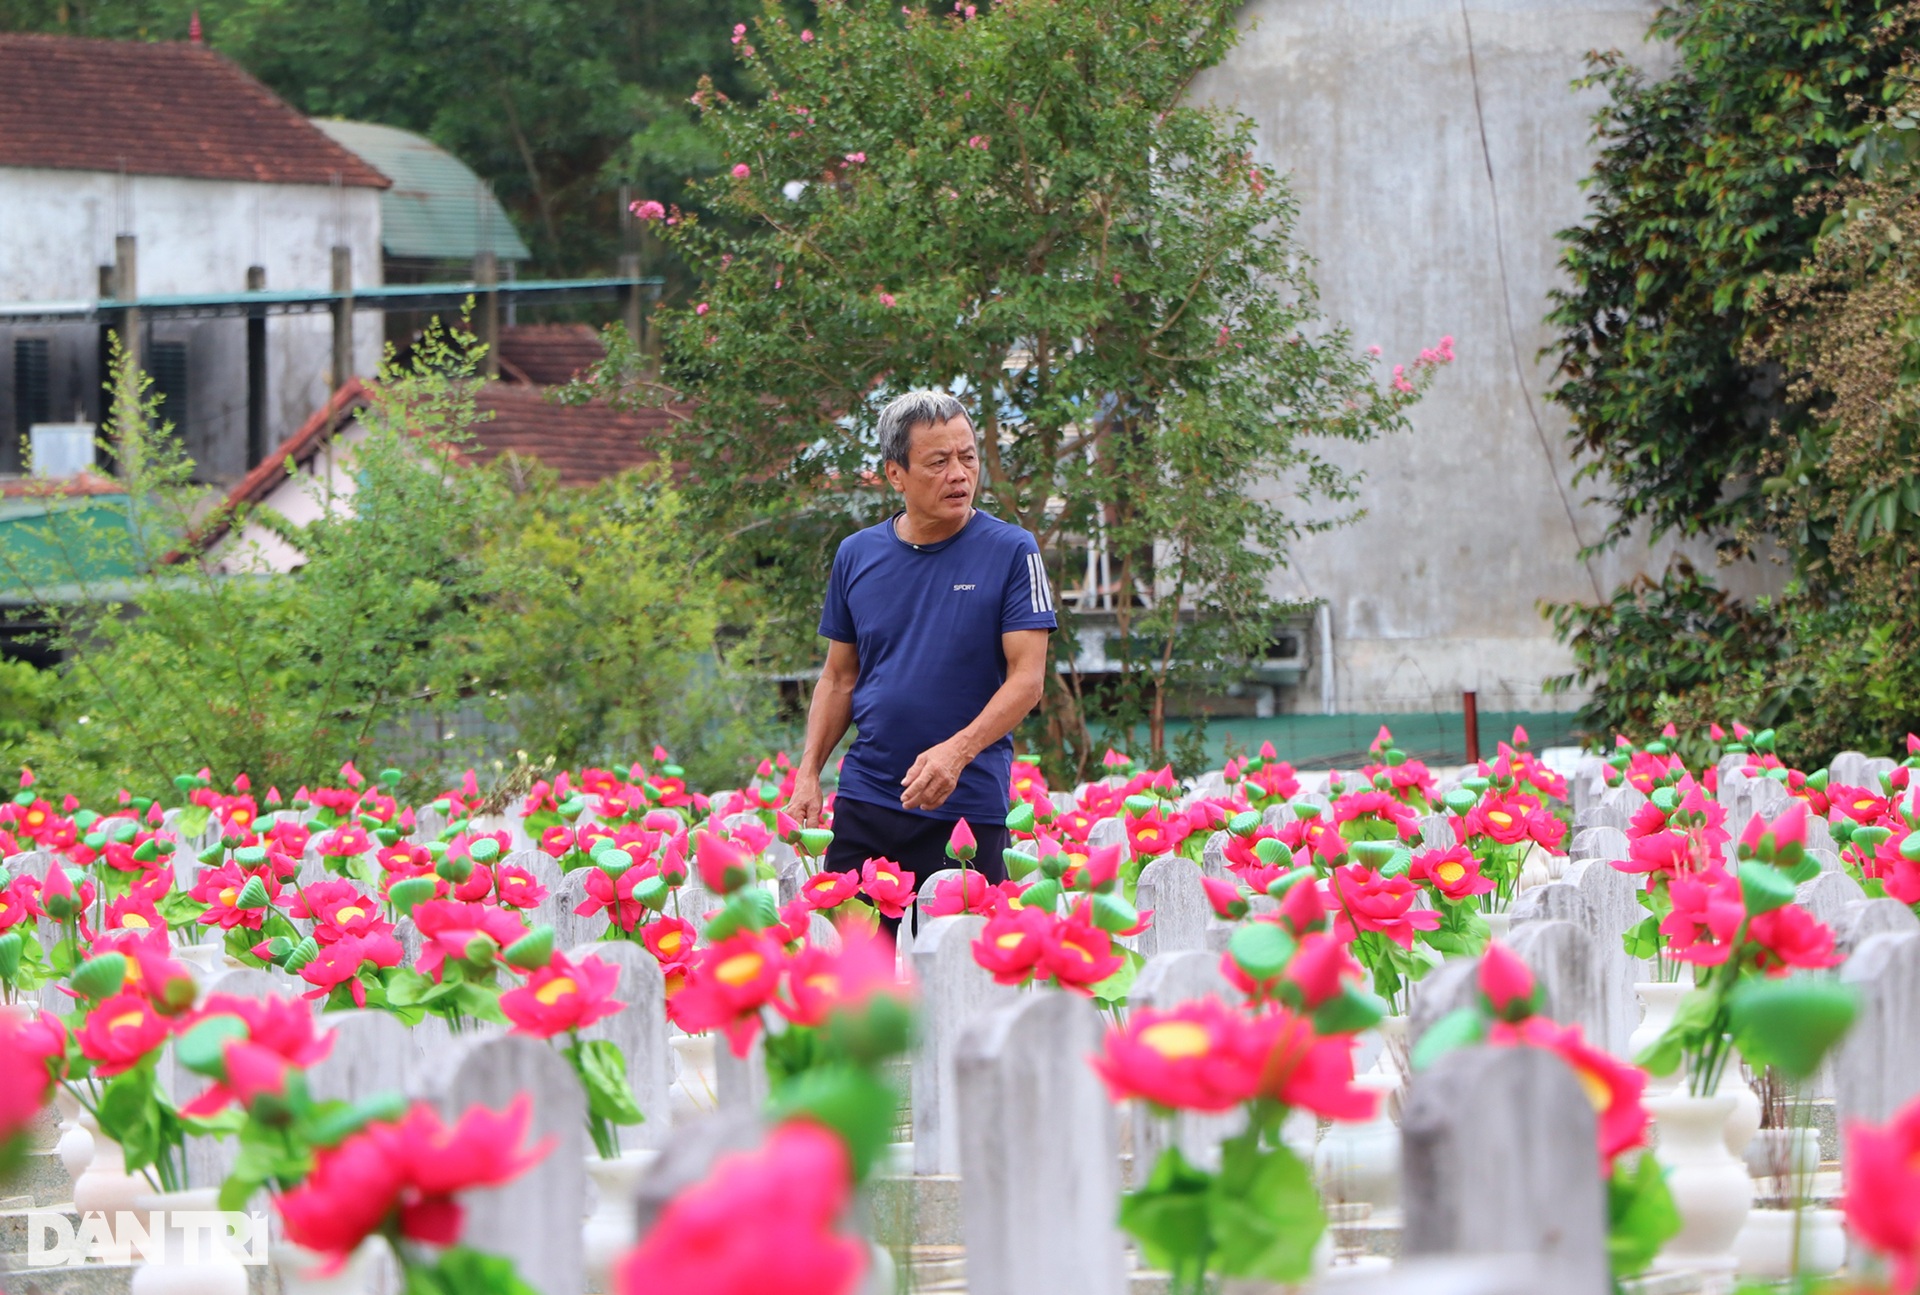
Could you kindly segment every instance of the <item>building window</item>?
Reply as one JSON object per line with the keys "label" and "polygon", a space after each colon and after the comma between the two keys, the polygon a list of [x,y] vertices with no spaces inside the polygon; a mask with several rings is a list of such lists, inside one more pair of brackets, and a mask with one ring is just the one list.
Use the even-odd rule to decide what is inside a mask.
{"label": "building window", "polygon": [[42,338],[17,338],[13,348],[13,418],[12,433],[0,447],[0,471],[17,472],[22,469],[22,445],[32,425],[51,421],[51,361],[49,340]]}
{"label": "building window", "polygon": [[187,343],[158,341],[151,344],[147,362],[152,384],[149,395],[159,398],[158,423],[172,425],[174,435],[184,437],[186,430],[188,403],[188,378]]}

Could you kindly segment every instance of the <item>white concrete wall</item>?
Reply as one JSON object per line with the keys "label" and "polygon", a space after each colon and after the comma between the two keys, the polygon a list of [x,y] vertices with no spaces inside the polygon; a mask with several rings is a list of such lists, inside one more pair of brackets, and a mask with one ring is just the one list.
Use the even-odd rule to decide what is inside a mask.
{"label": "white concrete wall", "polygon": [[[380,194],[374,189],[211,181],[67,170],[0,168],[0,300],[11,302],[90,302],[97,297],[100,266],[114,263],[116,233],[133,233],[138,239],[138,289],[142,296],[244,291],[248,266],[264,265],[269,289],[328,289],[332,281],[331,248],[339,242],[352,248],[355,286],[381,283]],[[222,447],[209,464],[224,479],[245,471],[245,323],[236,319],[156,322],[155,338],[189,341],[196,438]],[[323,314],[269,319],[268,430],[270,444],[292,434],[326,398],[331,356],[331,319]],[[380,316],[366,313],[355,320],[355,370],[364,377],[373,373],[382,355]],[[15,328],[11,335],[52,330]]]}
{"label": "white concrete wall", "polygon": [[[366,430],[352,421],[317,451],[308,463],[275,485],[259,507],[278,513],[294,526],[305,526],[326,515],[350,516],[358,482],[353,467],[354,448],[366,440]],[[287,573],[306,563],[306,555],[257,521],[250,520],[211,547],[206,558],[211,569],[224,574]]]}
{"label": "white concrete wall", "polygon": [[[1243,12],[1243,43],[1195,88],[1195,98],[1233,107],[1256,120],[1264,162],[1288,173],[1300,204],[1299,240],[1317,259],[1323,309],[1355,331],[1357,344],[1381,344],[1387,367],[1452,334],[1458,358],[1412,413],[1413,433],[1368,446],[1330,445],[1329,458],[1367,472],[1362,523],[1302,540],[1275,589],[1289,596],[1327,599],[1332,607],[1339,710],[1430,710],[1476,688],[1482,709],[1559,709],[1539,696],[1540,680],[1570,664],[1535,607],[1540,598],[1595,600],[1637,569],[1662,570],[1668,553],[1637,544],[1584,564],[1577,551],[1603,534],[1608,517],[1573,480],[1564,414],[1544,401],[1552,370],[1535,356],[1549,341],[1547,291],[1562,281],[1554,232],[1581,220],[1597,91],[1572,92],[1588,50],[1619,48],[1644,66],[1664,65],[1665,51],[1643,43],[1652,3],[1617,0],[1253,0]],[[1296,709],[1319,709],[1318,686],[1298,689]],[[1737,588],[1759,575],[1750,567],[1728,582]]]}

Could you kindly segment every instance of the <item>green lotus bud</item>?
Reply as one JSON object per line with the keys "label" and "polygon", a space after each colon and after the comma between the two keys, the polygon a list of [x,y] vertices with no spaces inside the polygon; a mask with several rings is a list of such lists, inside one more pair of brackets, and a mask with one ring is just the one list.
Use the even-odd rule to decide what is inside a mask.
{"label": "green lotus bud", "polygon": [[1123,807],[1129,815],[1136,817],[1143,816],[1151,811],[1158,803],[1154,797],[1136,793],[1125,798],[1123,802]]}
{"label": "green lotus bud", "polygon": [[660,771],[663,776],[669,779],[677,780],[685,778],[685,770],[681,765],[669,763],[662,766]]}
{"label": "green lotus bud", "polygon": [[615,847],[610,847],[596,852],[593,857],[595,866],[612,878],[618,879],[634,866],[633,858],[625,850]]}
{"label": "green lotus bud", "polygon": [[671,889],[663,877],[656,875],[644,879],[635,885],[632,892],[633,898],[647,908],[656,912],[663,911],[670,896]]}
{"label": "green lotus bud", "polygon": [[0,980],[13,981],[17,976],[23,952],[23,939],[19,931],[10,931],[0,937]]}
{"label": "green lotus bud", "polygon": [[830,830],[822,828],[804,828],[799,832],[799,844],[800,852],[810,857],[824,857],[834,838]]}
{"label": "green lotus bud", "polygon": [[244,867],[251,868],[257,867],[265,863],[268,857],[268,851],[265,847],[258,845],[250,845],[234,851],[234,860]]}
{"label": "green lotus bud", "polygon": [[257,910],[269,907],[271,902],[265,882],[260,876],[251,876],[243,887],[235,901],[236,907],[248,910]]}
{"label": "green lotus bud", "polygon": [[474,860],[467,856],[457,856],[449,852],[440,858],[435,866],[435,874],[455,885],[465,882],[472,874],[474,867]]}
{"label": "green lotus bud", "polygon": [[297,974],[319,954],[319,945],[311,935],[303,938],[289,950],[282,963],[283,968],[290,973]]}
{"label": "green lotus bud", "polygon": [[1039,857],[1038,867],[1043,879],[1056,880],[1063,876],[1068,864],[1068,856],[1063,852],[1057,851],[1050,854],[1044,854]]}
{"label": "green lotus bud", "polygon": [[1920,863],[1920,831],[1914,831],[1905,836],[1899,847],[1899,852],[1903,858],[1910,862]]}
{"label": "green lotus bud", "polygon": [[189,793],[198,788],[199,780],[193,775],[187,774],[175,775],[172,781],[176,788],[184,794]]}
{"label": "green lotus bud", "polygon": [[213,867],[220,866],[226,852],[226,848],[223,843],[217,842],[201,851],[196,857],[200,863]]}
{"label": "green lotus bud", "polygon": [[142,863],[150,863],[156,861],[160,855],[158,838],[150,838],[134,848],[132,855],[135,861]]}
{"label": "green lotus bud", "polygon": [[382,847],[392,847],[401,840],[401,833],[395,828],[388,826],[383,826],[373,830],[370,834]]}
{"label": "green lotus bud", "polygon": [[1056,909],[1062,890],[1059,880],[1055,877],[1048,877],[1029,886],[1020,898],[1020,907],[1033,907],[1043,912],[1053,913]]}
{"label": "green lotus bud", "polygon": [[1003,861],[1009,877],[1015,880],[1023,880],[1039,868],[1039,860],[1036,854],[1020,849],[1008,849],[1003,852]]}
{"label": "green lotus bud", "polygon": [[1233,815],[1227,822],[1227,830],[1233,835],[1244,838],[1253,834],[1262,824],[1264,815],[1254,810],[1247,810]]}
{"label": "green lotus bud", "polygon": [[378,775],[379,781],[391,788],[396,786],[402,781],[404,776],[401,770],[389,767],[380,771]]}
{"label": "green lotus bud", "polygon": [[1478,795],[1463,788],[1456,788],[1445,795],[1443,802],[1448,810],[1457,816],[1464,816],[1473,810],[1478,803]]}
{"label": "green lotus bud", "polygon": [[438,889],[433,878],[426,876],[414,876],[394,882],[388,890],[388,900],[398,912],[404,915],[410,913],[416,904],[431,900]]}
{"label": "green lotus bud", "polygon": [[1251,922],[1236,928],[1229,940],[1229,954],[1245,974],[1255,982],[1270,980],[1283,972],[1293,953],[1293,940],[1277,925],[1270,922]]}
{"label": "green lotus bud", "polygon": [[1358,861],[1377,871],[1382,869],[1389,863],[1400,848],[1397,841],[1371,840],[1361,840],[1350,844],[1349,851]]}
{"label": "green lotus bud", "polygon": [[138,824],[130,819],[121,818],[113,821],[113,825],[108,832],[110,839],[119,844],[125,844],[134,840],[138,835],[140,829]]}
{"label": "green lotus bud", "polygon": [[1291,854],[1284,842],[1272,837],[1262,837],[1254,843],[1253,852],[1263,865],[1272,867],[1291,862]]}
{"label": "green lotus bud", "polygon": [[1669,746],[1665,741],[1656,739],[1647,743],[1645,749],[1647,753],[1658,756],[1663,756],[1669,753]]}
{"label": "green lotus bud", "polygon": [[103,831],[87,832],[82,838],[82,843],[92,850],[97,852],[103,849],[108,842],[108,835]]}
{"label": "green lotus bud", "polygon": [[178,1062],[191,1072],[221,1081],[226,1079],[225,1049],[228,1043],[247,1040],[250,1036],[249,1028],[239,1016],[223,1014],[203,1018],[175,1040],[175,1055]]}
{"label": "green lotus bud", "polygon": [[502,956],[507,964],[521,970],[531,971],[547,965],[552,960],[555,931],[551,925],[543,924],[532,929],[524,936],[507,947]]}
{"label": "green lotus bud", "polygon": [[1095,925],[1107,931],[1116,933],[1128,930],[1138,925],[1140,919],[1136,908],[1117,893],[1096,893],[1092,901],[1092,914]]}
{"label": "green lotus bud", "polygon": [[124,985],[128,964],[126,956],[117,952],[108,952],[89,959],[76,968],[69,979],[70,987],[81,996],[98,1001],[118,993]]}
{"label": "green lotus bud", "polygon": [[1665,814],[1671,814],[1677,807],[1679,803],[1679,796],[1677,790],[1671,786],[1663,786],[1654,790],[1649,798],[1652,803]]}
{"label": "green lotus bud", "polygon": [[482,837],[472,841],[468,848],[468,854],[476,863],[490,863],[500,855],[500,846],[497,840],[491,837]]}
{"label": "green lotus bud", "polygon": [[1013,833],[1022,834],[1033,832],[1036,817],[1033,805],[1029,802],[1020,801],[1009,810],[1005,820],[1008,830]]}
{"label": "green lotus bud", "polygon": [[1295,802],[1291,806],[1295,819],[1299,821],[1313,821],[1319,819],[1322,815],[1322,810],[1320,806],[1309,802]]}
{"label": "green lotus bud", "polygon": [[587,808],[585,798],[575,793],[557,804],[556,811],[562,818],[570,822],[578,818]]}

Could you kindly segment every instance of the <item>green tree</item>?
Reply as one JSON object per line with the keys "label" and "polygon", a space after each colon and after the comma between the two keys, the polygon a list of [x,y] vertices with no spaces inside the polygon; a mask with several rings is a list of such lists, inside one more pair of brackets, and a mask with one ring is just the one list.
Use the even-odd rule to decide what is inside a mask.
{"label": "green tree", "polygon": [[1276,609],[1265,584],[1295,535],[1350,513],[1358,481],[1316,453],[1318,439],[1364,440],[1402,426],[1402,411],[1443,357],[1436,350],[1383,385],[1345,332],[1319,314],[1309,260],[1290,237],[1296,208],[1284,181],[1255,165],[1250,122],[1186,100],[1192,80],[1234,44],[1237,6],[1221,0],[1031,0],[945,12],[836,0],[807,28],[771,6],[737,42],[763,93],[747,103],[706,81],[696,96],[728,169],[693,192],[723,223],[660,209],[665,237],[707,277],[695,303],[666,317],[664,368],[657,379],[619,349],[593,389],[626,400],[690,399],[695,411],[668,437],[698,523],[731,538],[729,570],[757,578],[782,624],[809,638],[833,544],[854,525],[883,516],[873,424],[884,398],[911,385],[945,385],[968,402],[984,445],[983,489],[990,507],[1039,536],[1070,633],[1077,617],[1064,594],[1086,584],[1089,548],[1106,557],[1104,582],[1123,670],[1119,689],[1095,695],[1071,672],[1049,678],[1044,746],[1084,770],[1101,723],[1148,723],[1150,746],[1163,750],[1165,695],[1183,675],[1248,656],[1266,641]]}
{"label": "green tree", "polygon": [[1649,35],[1672,45],[1678,59],[1670,74],[1651,80],[1612,54],[1601,57],[1591,79],[1610,95],[1595,119],[1599,152],[1590,181],[1590,215],[1561,236],[1572,287],[1556,293],[1551,316],[1563,380],[1551,396],[1569,412],[1583,475],[1599,481],[1616,519],[1606,542],[1616,542],[1643,519],[1658,533],[1713,534],[1740,548],[1739,528],[1767,515],[1757,469],[1773,421],[1796,418],[1778,366],[1742,352],[1758,325],[1752,299],[1769,274],[1794,270],[1811,249],[1823,218],[1815,199],[1842,179],[1847,155],[1900,88],[1888,75],[1900,62],[1916,9],[1900,0],[1682,0],[1659,8]]}

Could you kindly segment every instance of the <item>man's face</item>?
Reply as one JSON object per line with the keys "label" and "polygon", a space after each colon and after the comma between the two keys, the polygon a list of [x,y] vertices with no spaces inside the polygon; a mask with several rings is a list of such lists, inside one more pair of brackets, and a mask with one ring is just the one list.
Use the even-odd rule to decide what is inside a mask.
{"label": "man's face", "polygon": [[965,418],[957,417],[941,423],[916,425],[910,432],[909,466],[905,469],[889,461],[885,466],[889,483],[902,494],[911,513],[931,520],[954,521],[964,519],[973,505],[979,470],[975,438]]}

